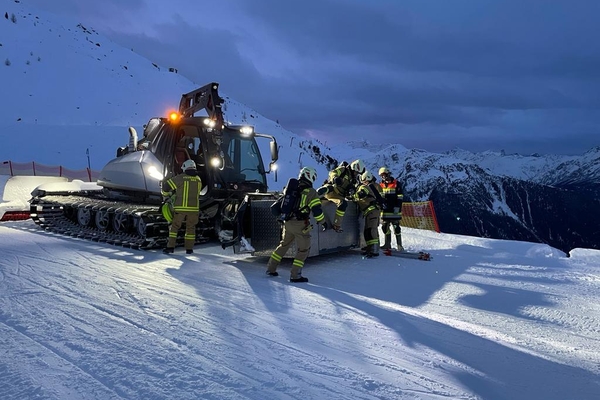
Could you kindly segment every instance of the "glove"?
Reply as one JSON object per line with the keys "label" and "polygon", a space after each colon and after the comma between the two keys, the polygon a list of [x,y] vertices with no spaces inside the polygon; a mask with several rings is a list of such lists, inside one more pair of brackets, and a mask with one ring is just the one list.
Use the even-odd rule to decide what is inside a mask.
{"label": "glove", "polygon": [[327,186],[323,186],[319,188],[318,188],[316,192],[319,197],[323,196],[328,193],[328,188]]}
{"label": "glove", "polygon": [[341,185],[343,182],[343,178],[339,177],[336,177],[333,182],[334,182],[335,185]]}
{"label": "glove", "polygon": [[400,213],[400,209],[399,207],[395,207],[393,210],[394,215],[395,214],[399,214]]}
{"label": "glove", "polygon": [[328,229],[328,225],[327,222],[322,222],[320,225],[321,231],[324,232]]}

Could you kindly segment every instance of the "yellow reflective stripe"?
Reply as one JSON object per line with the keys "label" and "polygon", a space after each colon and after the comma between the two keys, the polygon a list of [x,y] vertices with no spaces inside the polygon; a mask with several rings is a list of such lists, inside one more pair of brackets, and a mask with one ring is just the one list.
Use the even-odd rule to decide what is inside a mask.
{"label": "yellow reflective stripe", "polygon": [[337,209],[339,210],[336,210],[336,215],[339,216],[343,216],[345,215],[345,211],[341,210]]}
{"label": "yellow reflective stripe", "polygon": [[177,236],[177,232],[169,232],[169,237],[172,238],[176,238]]}
{"label": "yellow reflective stripe", "polygon": [[182,206],[188,208],[189,204],[189,183],[188,181],[184,181],[183,186],[182,202]]}
{"label": "yellow reflective stripe", "polygon": [[376,206],[371,206],[367,208],[363,213],[366,214],[376,209]]}
{"label": "yellow reflective stripe", "polygon": [[185,234],[184,239],[187,240],[195,240],[195,235],[189,234],[191,235]]}
{"label": "yellow reflective stripe", "polygon": [[312,208],[321,203],[320,199],[316,198],[314,199],[309,203],[309,207]]}
{"label": "yellow reflective stripe", "polygon": [[367,241],[366,242],[367,245],[377,244],[379,243],[379,239],[372,239]]}
{"label": "yellow reflective stripe", "polygon": [[200,209],[197,207],[190,207],[178,206],[174,206],[174,210],[177,211],[197,211]]}
{"label": "yellow reflective stripe", "polygon": [[318,222],[322,221],[325,218],[323,213],[322,213],[317,216],[315,216],[315,220]]}
{"label": "yellow reflective stripe", "polygon": [[177,186],[176,185],[172,179],[169,179],[167,182],[168,185],[174,190],[175,190]]}
{"label": "yellow reflective stripe", "polygon": [[307,198],[306,193],[307,189],[304,189],[301,194],[301,198],[299,206],[299,209],[302,210],[306,205],[306,200]]}
{"label": "yellow reflective stripe", "polygon": [[282,260],[282,256],[277,255],[279,254],[273,253],[271,256],[272,259],[278,262],[280,262]]}
{"label": "yellow reflective stripe", "polygon": [[295,266],[302,268],[304,264],[304,261],[298,260],[299,259],[294,259],[293,264]]}

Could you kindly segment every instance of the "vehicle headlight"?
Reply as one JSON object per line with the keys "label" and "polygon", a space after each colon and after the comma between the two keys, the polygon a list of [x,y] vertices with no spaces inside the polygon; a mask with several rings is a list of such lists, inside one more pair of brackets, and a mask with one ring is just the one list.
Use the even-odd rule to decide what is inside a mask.
{"label": "vehicle headlight", "polygon": [[150,177],[151,177],[158,180],[163,180],[164,177],[160,171],[154,166],[150,166],[147,171]]}

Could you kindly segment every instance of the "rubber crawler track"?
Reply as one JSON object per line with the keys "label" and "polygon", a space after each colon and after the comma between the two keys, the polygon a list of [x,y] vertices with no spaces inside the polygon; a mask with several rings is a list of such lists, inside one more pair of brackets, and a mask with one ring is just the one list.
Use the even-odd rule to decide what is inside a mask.
{"label": "rubber crawler track", "polygon": [[[48,195],[41,197],[37,197],[30,200],[30,212],[32,220],[38,225],[46,230],[59,234],[99,242],[138,249],[148,249],[162,247],[166,244],[168,233],[168,223],[161,214],[158,206],[140,205],[119,202],[98,198],[94,198],[75,195]],[[89,223],[84,226],[78,222],[78,212],[88,217]],[[104,217],[100,229],[95,222],[95,217],[100,212]],[[120,223],[114,222],[116,217]]]}

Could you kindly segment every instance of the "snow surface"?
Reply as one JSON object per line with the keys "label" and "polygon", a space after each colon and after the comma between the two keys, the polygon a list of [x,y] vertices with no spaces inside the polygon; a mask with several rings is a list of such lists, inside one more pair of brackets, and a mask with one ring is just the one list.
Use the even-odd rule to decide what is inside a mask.
{"label": "snow surface", "polygon": [[600,391],[600,251],[575,249],[570,258],[546,245],[475,238],[404,229],[404,241],[408,248],[429,250],[435,259],[429,262],[385,256],[364,260],[355,252],[309,258],[304,273],[311,281],[307,284],[292,284],[287,281],[291,260],[285,260],[276,279],[265,276],[266,259],[235,255],[215,244],[197,245],[195,255],[166,256],[157,251],[138,251],[62,237],[38,229],[30,220],[0,224],[0,399],[380,399],[599,399]]}

